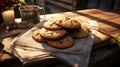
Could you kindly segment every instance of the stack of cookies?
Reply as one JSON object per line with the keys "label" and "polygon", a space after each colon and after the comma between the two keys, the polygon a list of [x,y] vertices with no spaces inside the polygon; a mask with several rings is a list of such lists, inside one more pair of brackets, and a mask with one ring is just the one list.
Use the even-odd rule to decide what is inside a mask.
{"label": "stack of cookies", "polygon": [[61,17],[63,18],[59,18],[52,20],[50,20],[44,23],[42,28],[34,31],[32,36],[34,40],[38,41],[39,42],[47,42],[48,44],[49,45],[56,48],[68,48],[73,46],[74,44],[74,39],[79,38],[86,38],[89,34],[89,30],[87,28],[83,27],[82,28],[80,22],[79,22],[76,20],[66,17]]}

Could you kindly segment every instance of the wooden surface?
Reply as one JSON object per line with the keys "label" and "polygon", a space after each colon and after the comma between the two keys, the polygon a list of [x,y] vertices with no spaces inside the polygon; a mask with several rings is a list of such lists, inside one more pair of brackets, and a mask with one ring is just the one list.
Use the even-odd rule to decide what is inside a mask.
{"label": "wooden surface", "polygon": [[107,11],[107,10],[93,9],[89,9],[85,10],[80,10],[72,12],[65,12],[61,13],[49,14],[45,16],[48,17],[56,17],[60,16],[60,15],[69,17],[74,18],[78,18],[83,21],[89,20],[89,19],[98,21],[99,27],[100,29],[105,30],[109,33],[113,34],[118,33],[120,33],[120,14],[113,12]]}

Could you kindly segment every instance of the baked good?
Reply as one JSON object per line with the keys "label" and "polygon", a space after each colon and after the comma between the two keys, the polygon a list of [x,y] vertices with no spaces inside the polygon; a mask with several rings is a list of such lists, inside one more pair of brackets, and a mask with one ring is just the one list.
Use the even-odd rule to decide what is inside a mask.
{"label": "baked good", "polygon": [[45,22],[43,26],[44,28],[53,30],[62,29],[62,28],[54,23],[57,21],[51,20],[52,21],[48,20],[50,21]]}
{"label": "baked good", "polygon": [[79,24],[81,23],[76,20],[66,17],[63,18],[59,19],[56,20],[56,24],[59,26],[63,27],[64,28],[70,28],[70,29],[74,28],[78,28],[82,25]]}
{"label": "baked good", "polygon": [[72,37],[67,35],[65,36],[64,36],[58,39],[52,40],[46,40],[46,41],[48,44],[49,45],[55,48],[58,48],[63,49],[72,47],[74,45],[74,41]]}
{"label": "baked good", "polygon": [[36,29],[36,32],[33,32],[33,37],[35,40],[40,42],[41,40],[42,38],[43,40],[43,41],[47,42],[47,44],[55,48],[58,48],[63,49],[72,47],[74,44],[74,39],[72,38],[85,38],[89,36],[89,31],[87,27],[81,24],[76,20],[66,17],[61,17],[63,18],[56,18],[53,20],[54,19],[45,22],[42,27],[43,28],[41,28],[37,31]]}
{"label": "baked good", "polygon": [[69,30],[69,34],[74,38],[85,38],[89,36],[89,30],[85,28],[79,28],[75,29]]}
{"label": "baked good", "polygon": [[36,29],[38,30],[33,31],[32,36],[33,39],[39,42],[44,42],[45,40],[41,37],[40,33],[40,29]]}
{"label": "baked good", "polygon": [[67,35],[67,31],[61,29],[59,30],[50,30],[43,28],[41,28],[40,31],[40,35],[45,38],[48,39],[57,39],[65,35],[66,33]]}

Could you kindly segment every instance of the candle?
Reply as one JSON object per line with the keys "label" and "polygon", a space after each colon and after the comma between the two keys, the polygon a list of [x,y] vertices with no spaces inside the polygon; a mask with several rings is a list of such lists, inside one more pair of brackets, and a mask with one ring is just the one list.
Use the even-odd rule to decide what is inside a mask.
{"label": "candle", "polygon": [[5,11],[2,13],[3,19],[5,23],[11,23],[15,22],[15,20],[14,11],[12,10],[9,10]]}

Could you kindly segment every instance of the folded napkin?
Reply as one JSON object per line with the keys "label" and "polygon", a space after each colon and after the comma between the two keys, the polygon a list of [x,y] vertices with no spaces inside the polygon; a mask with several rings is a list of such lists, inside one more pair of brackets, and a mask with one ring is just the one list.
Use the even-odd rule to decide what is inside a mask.
{"label": "folded napkin", "polygon": [[91,50],[94,39],[93,35],[90,33],[88,37],[83,39],[75,39],[75,43],[74,46],[73,46],[70,48],[64,49],[60,49],[54,48],[50,46],[46,43],[43,42],[39,43],[41,42],[37,42],[30,36],[32,36],[32,32],[37,29],[41,27],[45,20],[43,21],[42,21],[37,25],[31,29],[29,30],[18,38],[14,43],[12,47],[13,50],[14,48],[13,53],[14,54],[21,60],[21,62],[25,63],[34,62],[32,61],[42,60],[48,58],[52,58],[54,57],[59,59],[71,65],[71,66],[75,66],[73,65],[78,64],[79,67],[87,67],[89,60]]}

